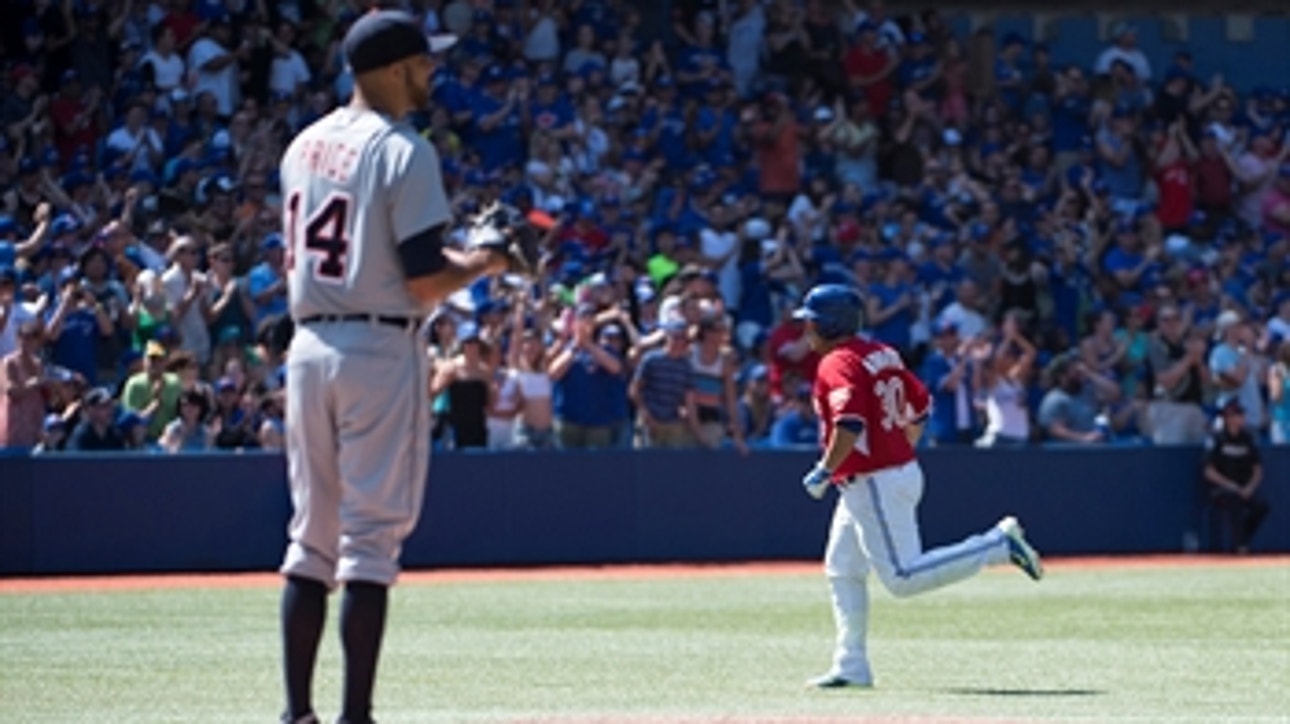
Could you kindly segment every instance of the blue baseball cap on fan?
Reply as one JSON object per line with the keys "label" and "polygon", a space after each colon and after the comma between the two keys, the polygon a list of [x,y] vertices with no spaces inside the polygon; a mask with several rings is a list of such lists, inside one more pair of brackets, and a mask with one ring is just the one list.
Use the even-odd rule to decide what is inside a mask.
{"label": "blue baseball cap on fan", "polygon": [[461,343],[480,340],[480,331],[477,324],[471,322],[466,322],[459,326],[457,333],[457,341]]}
{"label": "blue baseball cap on fan", "polygon": [[70,214],[61,214],[51,222],[49,234],[53,237],[59,237],[77,232],[80,228],[80,221]]}
{"label": "blue baseball cap on fan", "polygon": [[117,424],[118,428],[124,432],[128,432],[138,427],[143,427],[149,425],[150,419],[136,412],[130,411],[123,414],[119,419]]}

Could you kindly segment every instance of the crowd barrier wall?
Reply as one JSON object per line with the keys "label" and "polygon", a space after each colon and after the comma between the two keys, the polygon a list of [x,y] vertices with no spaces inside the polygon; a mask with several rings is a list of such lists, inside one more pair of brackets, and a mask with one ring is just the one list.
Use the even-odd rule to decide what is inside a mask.
{"label": "crowd barrier wall", "polygon": [[[580,453],[436,454],[420,525],[405,546],[403,561],[409,567],[808,559],[821,556],[833,499],[816,503],[803,493],[798,482],[815,457],[807,452],[651,452],[616,451]],[[290,511],[283,457],[264,453],[167,457],[81,456],[0,459],[0,575],[137,572],[270,570],[276,566],[283,548]],[[1191,534],[1203,545],[1209,531],[1200,493],[1199,449],[1115,448],[1019,450],[932,449],[923,454],[927,482],[920,517],[927,546],[948,542],[992,524],[1004,513],[1019,514],[1038,547],[1048,555],[1174,553]],[[1290,506],[1290,448],[1265,450],[1265,492],[1273,511],[1255,544],[1258,551],[1290,552],[1290,527],[1283,522]]]}

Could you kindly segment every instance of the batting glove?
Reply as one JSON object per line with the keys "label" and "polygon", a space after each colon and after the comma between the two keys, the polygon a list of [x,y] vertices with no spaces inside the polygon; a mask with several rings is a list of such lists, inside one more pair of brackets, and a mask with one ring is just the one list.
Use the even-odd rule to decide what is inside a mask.
{"label": "batting glove", "polygon": [[821,465],[817,465],[803,477],[802,484],[807,493],[813,498],[817,500],[822,499],[830,486],[831,473]]}

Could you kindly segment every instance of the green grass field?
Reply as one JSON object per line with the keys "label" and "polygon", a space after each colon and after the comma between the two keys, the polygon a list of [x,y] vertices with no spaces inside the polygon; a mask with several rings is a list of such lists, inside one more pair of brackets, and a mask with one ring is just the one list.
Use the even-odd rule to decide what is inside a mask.
{"label": "green grass field", "polygon": [[[396,588],[377,694],[377,719],[383,723],[495,721],[802,721],[812,717],[843,721],[937,720],[1153,722],[1290,721],[1290,565],[1249,567],[1203,566],[1106,569],[1057,568],[1039,585],[1008,568],[918,598],[897,601],[874,585],[870,649],[878,686],[870,691],[806,692],[801,681],[827,668],[832,632],[825,581],[815,574],[590,580],[586,579],[409,583]],[[0,720],[11,722],[270,722],[280,711],[275,587],[0,594]],[[339,696],[339,662],[334,600],[315,693],[322,715],[335,718]]]}

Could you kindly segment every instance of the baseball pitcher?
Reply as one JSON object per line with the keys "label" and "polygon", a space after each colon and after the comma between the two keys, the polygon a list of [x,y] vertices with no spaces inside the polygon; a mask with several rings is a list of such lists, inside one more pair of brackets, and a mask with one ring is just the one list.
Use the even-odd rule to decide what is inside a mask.
{"label": "baseball pitcher", "polygon": [[325,618],[327,594],[343,584],[340,621],[345,671],[341,722],[359,724],[371,721],[371,699],[387,609],[387,590],[396,580],[402,543],[417,524],[427,477],[430,436],[426,354],[416,332],[435,303],[483,275],[530,269],[536,239],[501,209],[492,209],[474,225],[467,250],[445,249],[450,214],[436,150],[404,120],[428,102],[435,54],[456,42],[451,36],[426,37],[410,15],[393,11],[372,12],[355,22],[343,41],[343,53],[356,78],[352,101],[309,126],[292,141],[281,162],[288,296],[295,329],[288,356],[286,386],[286,445],[293,514],[282,571],[286,579],[281,608],[286,708],[284,722],[317,722],[311,691],[314,665]]}
{"label": "baseball pitcher", "polygon": [[868,607],[867,577],[871,568],[885,587],[898,598],[919,594],[973,576],[985,566],[1011,561],[1036,581],[1044,575],[1040,559],[1014,518],[1006,517],[990,530],[953,545],[924,552],[916,516],[925,481],[914,451],[930,408],[931,396],[917,377],[906,369],[898,352],[882,343],[857,337],[861,324],[861,298],[851,288],[841,285],[820,285],[811,290],[794,316],[805,321],[809,342],[822,356],[813,390],[813,400],[821,425],[823,456],[802,482],[813,498],[820,499],[831,485],[840,491],[826,549],[825,570],[830,584],[837,636],[831,671],[807,682],[810,687],[873,686],[866,646]]}

